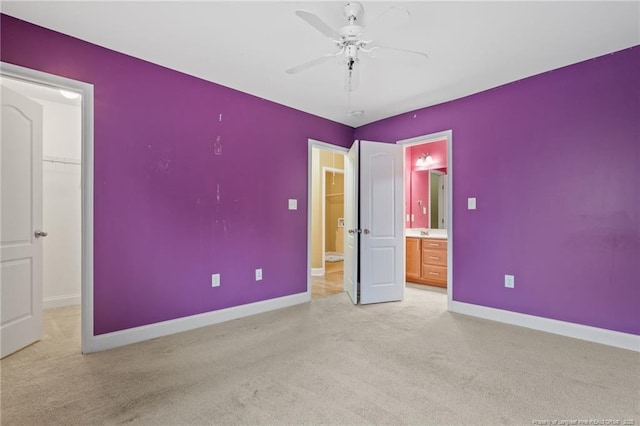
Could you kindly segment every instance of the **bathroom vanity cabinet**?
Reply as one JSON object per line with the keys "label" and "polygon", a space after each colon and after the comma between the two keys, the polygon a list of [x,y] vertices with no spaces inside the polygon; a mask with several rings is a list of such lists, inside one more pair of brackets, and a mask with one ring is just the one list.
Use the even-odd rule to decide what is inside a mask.
{"label": "bathroom vanity cabinet", "polygon": [[406,240],[406,281],[412,282],[416,279],[420,279],[421,275],[421,238],[413,238],[407,237]]}
{"label": "bathroom vanity cabinet", "polygon": [[428,238],[406,237],[406,281],[413,283],[424,284],[447,288],[447,240],[440,238]]}

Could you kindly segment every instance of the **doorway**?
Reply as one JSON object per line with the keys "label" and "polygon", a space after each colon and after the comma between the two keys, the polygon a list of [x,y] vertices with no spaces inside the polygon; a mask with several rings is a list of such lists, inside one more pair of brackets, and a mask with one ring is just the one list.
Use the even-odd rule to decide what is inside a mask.
{"label": "doorway", "polygon": [[[55,330],[50,335],[67,336],[75,332],[75,343],[79,342],[82,353],[90,352],[90,341],[93,336],[92,273],[92,215],[93,89],[91,85],[9,64],[2,63],[0,80],[3,92],[10,93],[13,99],[35,107],[38,112],[41,137],[32,140],[39,145],[29,156],[30,160],[23,167],[4,170],[3,177],[24,172],[32,182],[33,197],[26,197],[35,201],[32,207],[38,220],[29,224],[26,234],[34,236],[30,245],[35,248],[33,262],[34,273],[28,281],[29,292],[14,289],[28,282],[11,272],[13,264],[3,257],[3,301],[8,294],[24,307],[29,306],[29,315],[12,312],[21,320],[11,321],[3,311],[3,340],[12,333],[8,326],[23,321],[29,329],[30,341],[24,340],[4,356],[42,338],[43,317],[45,332]],[[10,162],[13,133],[3,133],[3,159]],[[20,110],[3,100],[3,111],[14,111],[20,116]],[[11,212],[14,207],[5,205],[3,211]],[[3,247],[13,243],[3,237]],[[12,227],[11,223],[3,221],[3,227]],[[6,279],[16,285],[4,285]]]}
{"label": "doorway", "polygon": [[348,150],[309,139],[308,155],[308,276],[307,295],[311,300],[312,278],[312,242],[313,180],[312,176],[314,148],[326,148],[344,153],[345,174],[344,195],[344,267],[343,288],[354,304],[369,304],[402,300],[404,292],[404,266],[403,185],[402,176],[403,172],[402,147],[393,144],[370,141],[355,141]]}
{"label": "doorway", "polygon": [[310,146],[311,163],[310,176],[310,206],[309,210],[310,228],[310,265],[309,269],[311,298],[325,297],[343,292],[344,262],[344,152],[337,147],[326,144]]}
{"label": "doorway", "polygon": [[[406,259],[407,283],[414,283],[418,286],[426,285],[440,287],[446,286],[448,310],[451,306],[453,291],[453,249],[452,196],[453,167],[452,154],[452,130],[416,137],[396,142],[404,147],[405,197],[405,229],[407,253]],[[439,277],[432,280],[427,274]],[[446,275],[446,282],[441,279],[442,275]]]}

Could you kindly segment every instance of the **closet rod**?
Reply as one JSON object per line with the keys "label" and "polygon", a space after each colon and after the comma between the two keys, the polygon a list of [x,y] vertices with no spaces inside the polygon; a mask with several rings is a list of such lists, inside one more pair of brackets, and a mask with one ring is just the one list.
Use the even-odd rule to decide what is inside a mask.
{"label": "closet rod", "polygon": [[81,161],[77,159],[49,156],[43,156],[43,161],[55,163],[79,165],[81,164]]}

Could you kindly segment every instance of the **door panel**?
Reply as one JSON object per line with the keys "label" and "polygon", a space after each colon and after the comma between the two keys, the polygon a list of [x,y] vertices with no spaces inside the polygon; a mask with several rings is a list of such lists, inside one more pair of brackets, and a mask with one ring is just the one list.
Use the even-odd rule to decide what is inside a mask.
{"label": "door panel", "polygon": [[362,231],[360,243],[360,303],[364,304],[402,300],[404,292],[404,248],[405,250],[403,207],[404,199],[402,146],[390,144],[360,141],[360,227]]}
{"label": "door panel", "polygon": [[355,141],[345,158],[345,167],[344,226],[345,233],[344,256],[344,269],[343,288],[350,296],[354,304],[358,303],[358,194],[358,156],[359,142]]}
{"label": "door panel", "polygon": [[41,229],[42,223],[42,106],[19,94],[2,86],[1,90],[2,100],[2,128],[0,144],[1,229],[0,240],[0,289],[1,307],[0,340],[1,357],[8,355],[40,339],[42,335],[42,241],[34,236],[34,232]]}

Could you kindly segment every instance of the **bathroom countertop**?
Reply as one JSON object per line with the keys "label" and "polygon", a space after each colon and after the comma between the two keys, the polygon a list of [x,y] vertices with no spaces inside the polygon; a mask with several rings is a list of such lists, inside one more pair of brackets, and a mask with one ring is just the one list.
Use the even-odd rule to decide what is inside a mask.
{"label": "bathroom countertop", "polygon": [[414,228],[406,228],[405,231],[405,237],[422,238],[429,238],[446,239],[448,238],[446,230],[427,230],[428,234],[426,235],[420,233],[426,229]]}

